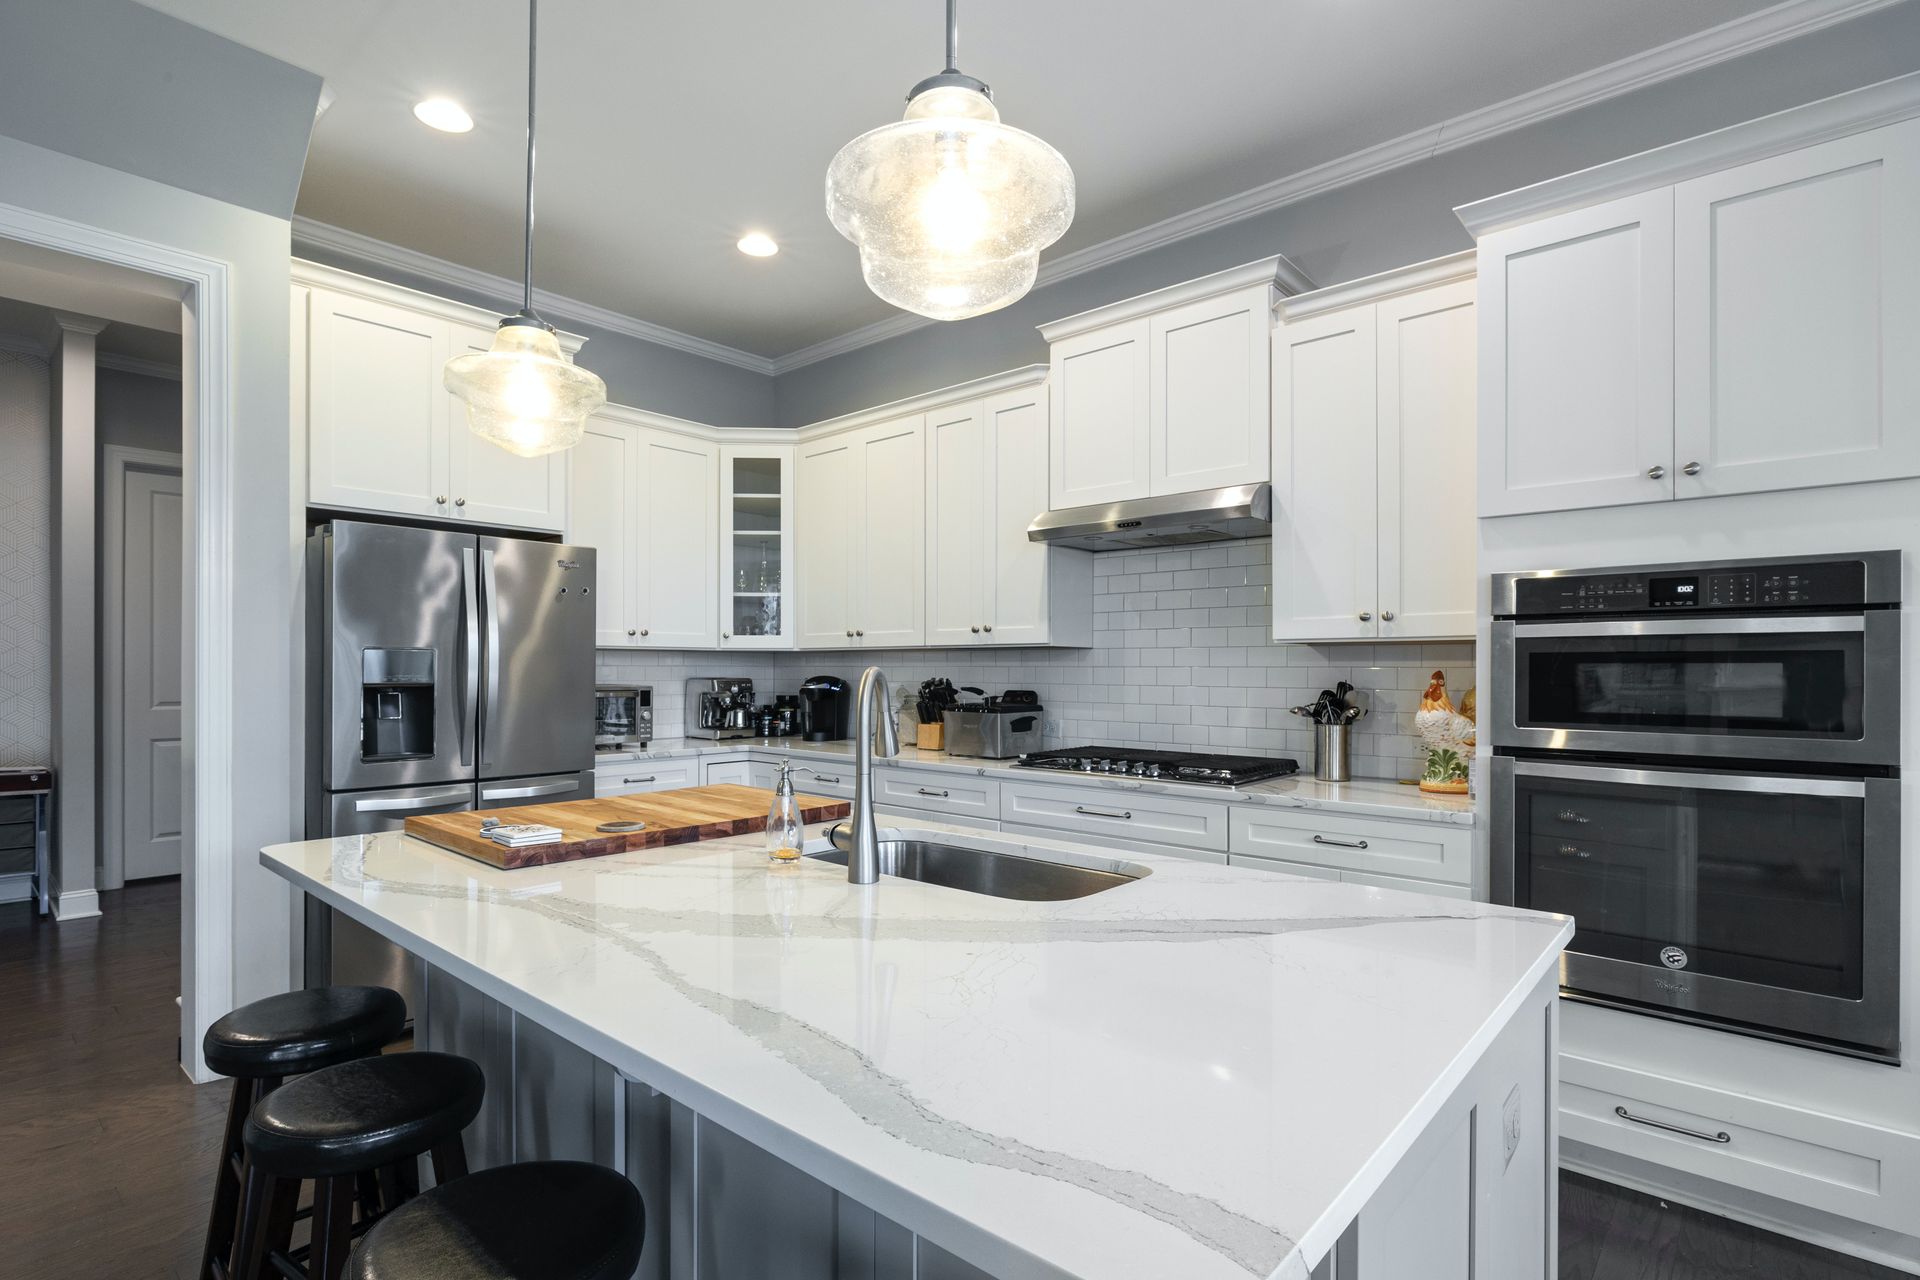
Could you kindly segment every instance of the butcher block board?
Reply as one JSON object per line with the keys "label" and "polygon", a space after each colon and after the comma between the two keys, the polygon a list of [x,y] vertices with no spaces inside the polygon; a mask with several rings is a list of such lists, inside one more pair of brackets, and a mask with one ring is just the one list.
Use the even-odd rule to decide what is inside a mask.
{"label": "butcher block board", "polygon": [[[716,785],[558,803],[407,817],[404,830],[408,835],[500,868],[511,869],[556,863],[764,831],[774,794],[771,790],[731,784]],[[481,834],[482,818],[496,818],[503,824],[537,823],[561,828],[562,838],[556,843],[508,849]],[[843,800],[802,795],[797,797],[802,822],[809,824],[846,818],[852,806]],[[605,834],[596,829],[605,822],[646,822],[642,830]]]}

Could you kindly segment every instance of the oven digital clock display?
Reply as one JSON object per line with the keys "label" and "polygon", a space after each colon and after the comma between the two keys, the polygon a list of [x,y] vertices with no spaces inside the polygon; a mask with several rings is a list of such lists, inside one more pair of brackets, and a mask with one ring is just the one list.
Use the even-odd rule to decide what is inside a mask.
{"label": "oven digital clock display", "polygon": [[1699,578],[1695,576],[1652,577],[1648,581],[1648,601],[1651,608],[1696,607],[1699,602]]}

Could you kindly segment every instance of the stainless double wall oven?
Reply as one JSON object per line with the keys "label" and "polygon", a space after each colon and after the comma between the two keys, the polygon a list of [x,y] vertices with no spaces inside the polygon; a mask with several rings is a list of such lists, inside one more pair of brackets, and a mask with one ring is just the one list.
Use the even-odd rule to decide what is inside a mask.
{"label": "stainless double wall oven", "polygon": [[1898,1060],[1900,664],[1899,552],[1822,557],[1499,575],[1493,581],[1493,722],[1482,731],[1490,746],[1492,888],[1495,901],[1574,915],[1578,931],[1562,963],[1566,995],[1882,1060]]}

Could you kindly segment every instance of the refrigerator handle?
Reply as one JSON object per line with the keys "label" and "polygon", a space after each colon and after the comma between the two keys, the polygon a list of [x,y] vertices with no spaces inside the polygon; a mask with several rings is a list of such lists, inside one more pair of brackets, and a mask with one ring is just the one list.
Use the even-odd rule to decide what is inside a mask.
{"label": "refrigerator handle", "polygon": [[461,677],[463,686],[459,736],[460,761],[463,766],[473,766],[474,738],[477,732],[480,660],[479,612],[474,549],[462,549],[462,571],[464,654]]}
{"label": "refrigerator handle", "polygon": [[[495,573],[495,551],[489,547],[480,552],[486,611],[486,687],[483,708],[488,714],[500,702],[500,642],[499,605]],[[490,745],[483,716],[480,729],[481,739],[482,767],[491,763]]]}

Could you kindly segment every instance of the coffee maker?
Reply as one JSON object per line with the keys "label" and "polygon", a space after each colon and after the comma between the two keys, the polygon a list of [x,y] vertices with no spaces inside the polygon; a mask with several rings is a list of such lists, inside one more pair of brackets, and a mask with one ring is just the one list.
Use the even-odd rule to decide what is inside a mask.
{"label": "coffee maker", "polygon": [[802,734],[807,741],[820,742],[846,740],[852,736],[852,688],[846,680],[829,674],[808,678],[799,688],[803,716]]}
{"label": "coffee maker", "polygon": [[697,677],[686,680],[685,693],[686,737],[715,740],[752,737],[754,732],[753,725],[754,690],[751,679],[743,677]]}

